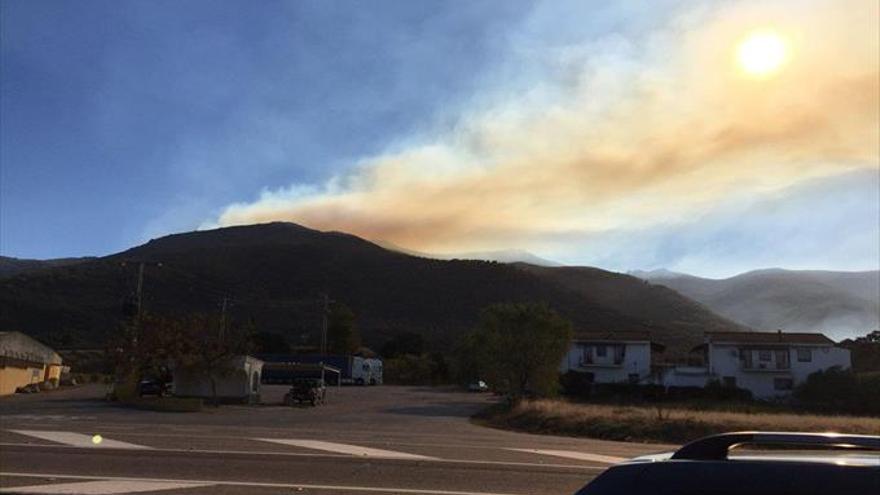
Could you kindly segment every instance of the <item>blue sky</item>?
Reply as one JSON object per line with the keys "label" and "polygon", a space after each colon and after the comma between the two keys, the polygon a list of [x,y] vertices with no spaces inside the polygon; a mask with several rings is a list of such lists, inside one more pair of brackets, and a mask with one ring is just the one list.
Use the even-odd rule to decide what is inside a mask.
{"label": "blue sky", "polygon": [[[871,2],[726,2],[611,2],[604,6],[586,2],[373,2],[367,7],[348,2],[80,2],[7,0],[1,3],[0,130],[0,253],[35,258],[107,254],[167,233],[221,225],[285,219],[324,229],[337,229],[423,251],[448,252],[519,248],[572,264],[593,264],[617,270],[665,267],[707,275],[723,275],[767,265],[835,269],[877,269],[880,250],[877,110],[869,91],[877,85],[875,28],[857,23],[876,9]],[[727,74],[728,52],[742,34],[770,24],[792,40],[792,61],[776,78],[758,83]],[[797,37],[804,31],[823,33],[822,47]]]}

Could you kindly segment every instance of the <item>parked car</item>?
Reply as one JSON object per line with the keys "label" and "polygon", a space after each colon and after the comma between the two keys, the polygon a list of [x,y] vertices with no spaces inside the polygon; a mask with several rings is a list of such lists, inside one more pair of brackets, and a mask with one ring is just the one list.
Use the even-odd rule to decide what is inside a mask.
{"label": "parked car", "polygon": [[481,380],[468,384],[468,391],[473,392],[488,392],[489,388],[485,381]]}
{"label": "parked car", "polygon": [[137,392],[140,397],[151,395],[161,397],[173,395],[171,389],[172,383],[150,378],[148,379],[143,379],[138,383]]}
{"label": "parked car", "polygon": [[323,380],[306,378],[300,378],[295,381],[284,398],[285,405],[294,405],[294,403],[308,403],[312,406],[316,406],[325,402],[326,398],[326,388]]}
{"label": "parked car", "polygon": [[[707,437],[686,445],[674,452],[640,457],[612,466],[579,491],[576,495],[810,495],[853,495],[880,494],[880,436],[800,433],[736,432]],[[742,447],[750,448],[744,453],[737,453]]]}

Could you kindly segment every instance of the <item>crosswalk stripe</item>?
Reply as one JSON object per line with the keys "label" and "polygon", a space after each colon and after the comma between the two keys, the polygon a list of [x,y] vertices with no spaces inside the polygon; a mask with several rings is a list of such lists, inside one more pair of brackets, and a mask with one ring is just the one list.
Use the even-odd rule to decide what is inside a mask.
{"label": "crosswalk stripe", "polygon": [[614,464],[628,460],[622,457],[611,456],[575,451],[556,450],[534,449],[508,448],[508,450],[545,455],[595,462]]}
{"label": "crosswalk stripe", "polygon": [[63,431],[25,430],[7,430],[14,433],[41,439],[76,447],[101,448],[130,449],[149,449],[150,447],[100,437],[96,439],[96,437],[79,433]]}
{"label": "crosswalk stripe", "polygon": [[38,495],[73,494],[82,495],[104,495],[123,494],[203,487],[214,485],[209,483],[172,482],[161,481],[115,480],[107,481],[93,481],[10,487],[0,489],[0,493],[32,494]]}
{"label": "crosswalk stripe", "polygon": [[359,456],[392,459],[427,460],[433,460],[433,457],[394,451],[359,446],[355,445],[336,443],[314,440],[257,438],[256,440],[300,447],[305,448]]}

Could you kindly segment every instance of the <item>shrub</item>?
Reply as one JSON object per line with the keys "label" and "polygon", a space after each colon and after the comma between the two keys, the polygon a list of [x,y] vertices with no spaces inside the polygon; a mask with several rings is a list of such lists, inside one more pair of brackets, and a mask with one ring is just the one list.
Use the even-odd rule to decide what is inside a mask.
{"label": "shrub", "polygon": [[435,385],[449,382],[449,372],[447,362],[441,353],[419,355],[405,354],[384,361],[383,374],[384,382],[391,384],[412,385]]}
{"label": "shrub", "polygon": [[861,375],[849,370],[843,370],[837,366],[826,370],[820,370],[810,375],[805,382],[797,387],[794,393],[795,399],[805,406],[812,409],[830,412],[880,414],[880,375],[870,374]]}

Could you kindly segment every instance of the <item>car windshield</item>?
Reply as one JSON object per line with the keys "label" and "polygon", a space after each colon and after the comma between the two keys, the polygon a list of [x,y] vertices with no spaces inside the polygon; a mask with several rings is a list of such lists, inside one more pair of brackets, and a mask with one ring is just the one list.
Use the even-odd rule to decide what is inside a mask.
{"label": "car windshield", "polygon": [[475,1],[349,0],[0,0],[0,493],[539,495],[666,494],[880,494],[880,4],[875,0],[479,0]]}

